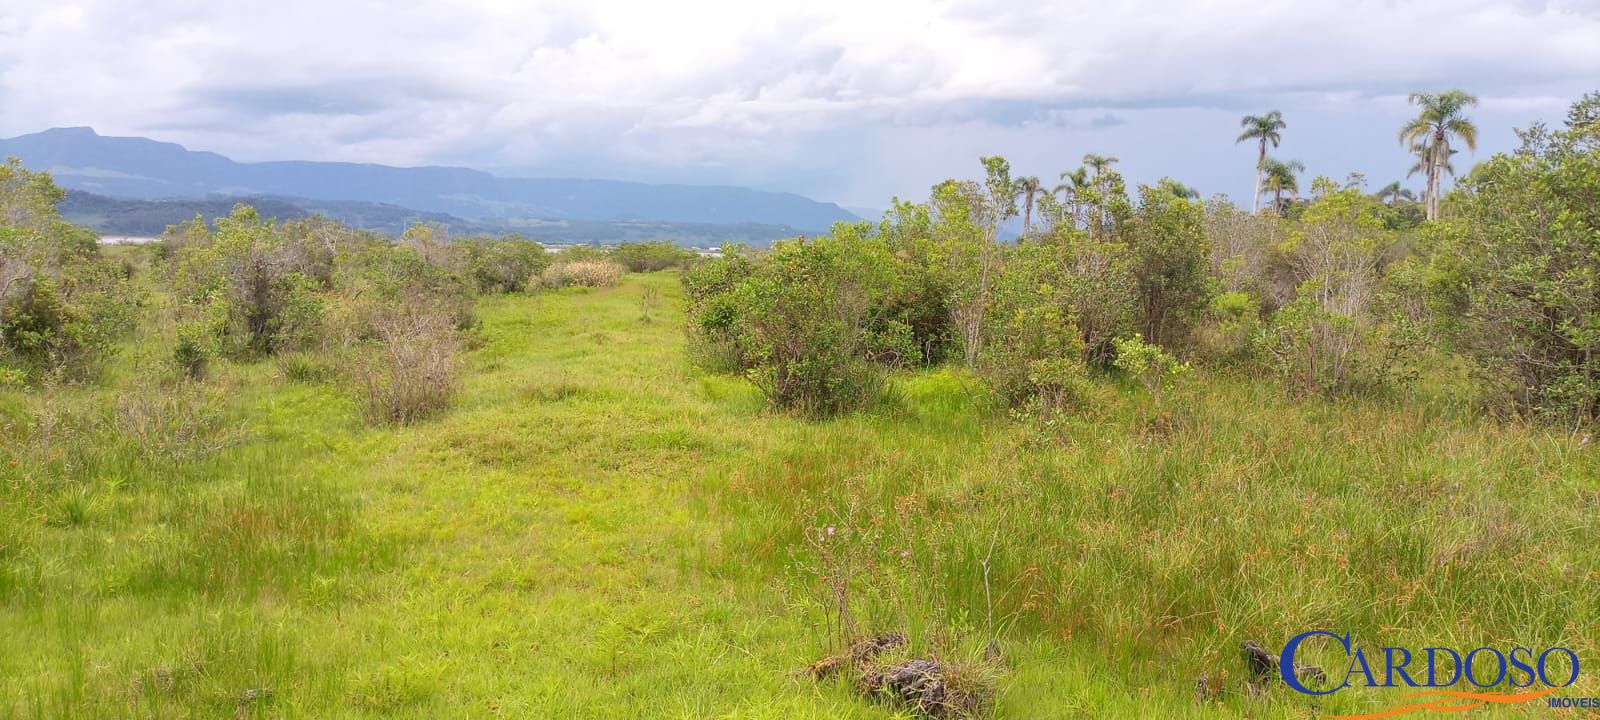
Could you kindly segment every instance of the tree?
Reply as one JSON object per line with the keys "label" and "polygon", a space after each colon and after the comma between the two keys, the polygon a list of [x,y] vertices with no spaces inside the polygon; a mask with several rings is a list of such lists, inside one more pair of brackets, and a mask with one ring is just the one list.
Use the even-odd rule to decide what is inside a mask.
{"label": "tree", "polygon": [[1391,208],[1403,202],[1414,202],[1416,198],[1413,192],[1403,187],[1401,181],[1395,181],[1377,191],[1373,197]]}
{"label": "tree", "polygon": [[1274,193],[1274,210],[1284,216],[1288,210],[1283,198],[1285,192],[1298,197],[1299,188],[1297,174],[1306,170],[1305,165],[1298,160],[1281,161],[1276,159],[1268,158],[1263,165],[1264,182],[1261,190]]}
{"label": "tree", "polygon": [[1104,156],[1092,153],[1084,155],[1083,161],[1084,165],[1090,170],[1095,178],[1099,178],[1110,170],[1111,166],[1119,161],[1119,158],[1112,156]]}
{"label": "tree", "polygon": [[1467,109],[1478,104],[1477,98],[1460,90],[1451,90],[1440,93],[1411,93],[1408,98],[1410,103],[1420,108],[1419,114],[1400,129],[1399,139],[1402,144],[1419,151],[1427,188],[1425,194],[1427,220],[1437,219],[1440,205],[1441,175],[1454,151],[1450,147],[1452,138],[1459,138],[1471,151],[1476,149],[1477,126],[1465,115]]}
{"label": "tree", "polygon": [[1280,111],[1274,110],[1262,116],[1248,115],[1241,119],[1241,126],[1244,130],[1236,140],[1236,144],[1251,140],[1258,141],[1258,161],[1256,167],[1254,202],[1253,211],[1259,213],[1259,198],[1263,189],[1263,174],[1267,161],[1268,143],[1275,149],[1281,141],[1281,131],[1287,127]]}
{"label": "tree", "polygon": [[1381,205],[1354,189],[1325,193],[1306,208],[1298,226],[1280,250],[1296,285],[1294,299],[1274,315],[1271,325],[1256,341],[1273,368],[1295,388],[1306,391],[1341,392],[1381,386],[1388,378],[1390,356],[1383,331],[1372,311],[1381,278],[1379,271],[1380,260],[1394,239],[1384,228]]}
{"label": "tree", "polygon": [[1213,283],[1210,271],[1211,253],[1204,230],[1204,208],[1200,204],[1175,195],[1163,189],[1145,186],[1140,188],[1140,202],[1123,234],[1131,251],[1139,299],[1141,328],[1146,341],[1172,348],[1179,347],[1186,341],[1196,318],[1209,299]]}
{"label": "tree", "polygon": [[[1407,178],[1420,174],[1427,175],[1432,172],[1434,163],[1433,150],[1427,143],[1419,143],[1413,146],[1412,150],[1419,160],[1408,169]],[[1447,156],[1438,168],[1441,173],[1455,177],[1455,170],[1452,162]],[[1434,208],[1433,196],[1439,191],[1435,188],[1425,188],[1423,198],[1426,208]],[[1451,149],[1448,153],[1449,157],[1458,154],[1458,150]]]}
{"label": "tree", "polygon": [[[1112,170],[1111,166],[1117,162],[1119,158],[1089,153],[1084,156],[1083,163],[1092,174],[1090,188],[1084,193],[1087,207],[1093,210],[1092,214],[1085,219],[1091,238],[1099,239],[1107,233],[1117,209],[1112,207],[1125,192],[1120,174]],[[1126,197],[1121,197],[1122,201],[1126,203]]]}
{"label": "tree", "polygon": [[935,186],[932,199],[933,233],[951,297],[949,304],[952,322],[959,333],[966,365],[974,367],[982,350],[986,315],[993,301],[992,292],[1004,261],[996,240],[998,225],[1017,214],[1015,186],[1010,176],[1010,164],[1001,156],[981,157],[986,176],[983,182],[948,180]]}
{"label": "tree", "polygon": [[1032,217],[1036,198],[1043,190],[1042,184],[1039,178],[1030,176],[1017,179],[1015,184],[1016,194],[1023,198],[1023,225],[1022,236],[1026,239],[1032,228]]}
{"label": "tree", "polygon": [[1088,173],[1088,168],[1081,167],[1073,171],[1060,173],[1060,178],[1062,182],[1054,187],[1052,191],[1062,193],[1062,202],[1070,210],[1073,224],[1075,229],[1083,222],[1082,213],[1083,194],[1090,188],[1091,184]]}
{"label": "tree", "polygon": [[1201,194],[1193,188],[1170,178],[1162,178],[1158,183],[1156,188],[1162,191],[1167,192],[1179,198],[1187,200],[1198,200]]}

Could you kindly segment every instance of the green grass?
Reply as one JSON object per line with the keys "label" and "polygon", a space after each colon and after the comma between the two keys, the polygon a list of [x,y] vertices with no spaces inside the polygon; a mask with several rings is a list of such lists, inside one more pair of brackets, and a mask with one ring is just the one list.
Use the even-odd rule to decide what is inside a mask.
{"label": "green grass", "polygon": [[[1154,430],[1139,390],[1104,381],[1093,407],[1047,426],[993,412],[973,381],[949,369],[896,378],[890,401],[872,413],[818,424],[770,414],[750,384],[687,366],[675,275],[630,275],[620,287],[484,299],[482,347],[470,353],[459,405],[435,421],[407,428],[368,429],[338,383],[266,363],[225,366],[147,427],[203,426],[231,443],[211,454],[183,445],[154,452],[106,414],[116,401],[157,393],[136,383],[157,351],[132,347],[102,387],[61,390],[49,399],[0,394],[0,717],[24,718],[443,717],[889,718],[892,711],[801,675],[830,645],[826,577],[848,577],[851,611],[863,629],[908,629],[918,647],[960,658],[997,632],[1007,655],[996,717],[1305,717],[1315,709],[1374,711],[1393,694],[1347,692],[1320,704],[1283,693],[1200,704],[1192,692],[1198,674],[1243,675],[1236,647],[1246,637],[1274,644],[1314,626],[1352,632],[1365,644],[1567,644],[1593,662],[1600,560],[1600,458],[1577,438],[1473,417],[1436,398],[1292,402],[1264,381],[1206,375],[1178,393],[1174,427]],[[63,414],[53,443],[26,431],[43,411]],[[645,287],[663,295],[650,323],[639,317]],[[1572,695],[1597,694],[1593,674]],[[829,541],[807,541],[807,533],[830,527]]]}

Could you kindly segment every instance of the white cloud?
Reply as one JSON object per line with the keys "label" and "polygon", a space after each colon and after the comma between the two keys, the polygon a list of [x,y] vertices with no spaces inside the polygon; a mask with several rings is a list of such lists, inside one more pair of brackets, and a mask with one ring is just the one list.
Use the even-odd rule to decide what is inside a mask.
{"label": "white cloud", "polygon": [[[1406,90],[1461,85],[1480,92],[1489,116],[1554,115],[1600,73],[1600,3],[1596,0],[1198,1],[1041,3],[794,0],[677,2],[288,0],[273,3],[220,1],[7,0],[0,27],[0,136],[62,125],[92,125],[102,132],[147,135],[250,159],[301,158],[556,169],[582,174],[751,183],[797,190],[867,204],[926,185],[918,167],[951,165],[989,137],[996,146],[1024,136],[1050,158],[1089,142],[1117,143],[1134,131],[1172,136],[1217,114],[1281,106],[1362,123],[1403,115]],[[1193,154],[1176,148],[1159,158],[1171,174],[1208,173]],[[824,163],[841,163],[831,184]]]}

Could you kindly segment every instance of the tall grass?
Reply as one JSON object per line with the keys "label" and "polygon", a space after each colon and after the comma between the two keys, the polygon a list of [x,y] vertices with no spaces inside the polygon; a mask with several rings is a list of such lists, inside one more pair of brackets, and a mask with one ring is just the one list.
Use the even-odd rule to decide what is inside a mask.
{"label": "tall grass", "polygon": [[[849,610],[868,627],[956,627],[982,634],[998,623],[1015,639],[1042,638],[1091,643],[1101,666],[1131,684],[1181,684],[1203,674],[1238,673],[1237,649],[1244,638],[1276,643],[1312,628],[1354,633],[1358,643],[1411,646],[1566,645],[1590,655],[1598,648],[1583,628],[1600,624],[1600,610],[1585,589],[1600,564],[1588,539],[1600,531],[1600,457],[1579,439],[1447,413],[1418,400],[1289,401],[1273,386],[1216,376],[1189,386],[1180,429],[1152,434],[1139,396],[1123,391],[1099,407],[1047,426],[1005,422],[963,405],[971,389],[944,372],[900,378],[906,410],[898,415],[854,418],[805,428],[803,440],[737,470],[717,499],[734,520],[721,572],[789,573],[820,613],[837,612],[839,594],[850,593]],[[816,596],[819,576],[838,583],[845,573],[851,586]],[[816,542],[819,527],[839,540],[831,546]],[[852,558],[848,573],[836,566],[846,553]]]}

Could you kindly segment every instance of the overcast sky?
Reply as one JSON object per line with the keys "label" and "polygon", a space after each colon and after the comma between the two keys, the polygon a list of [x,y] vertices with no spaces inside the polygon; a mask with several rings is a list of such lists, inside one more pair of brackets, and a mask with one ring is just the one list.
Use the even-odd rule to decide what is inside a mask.
{"label": "overcast sky", "polygon": [[1313,175],[1364,172],[1374,186],[1402,178],[1411,161],[1395,139],[1410,91],[1461,87],[1481,97],[1479,160],[1515,144],[1511,128],[1562,117],[1572,98],[1600,87],[1600,0],[1516,0],[1029,2],[902,2],[898,0],[737,0],[729,2],[513,2],[509,0],[253,0],[0,0],[0,137],[86,124],[105,134],[149,136],[246,160],[301,159],[472,166],[507,175],[551,175],[745,185],[798,193],[851,206],[884,207],[891,195],[919,199],[942,177],[976,175],[978,155],[1003,153],[1018,172],[1053,181],[1089,151],[1118,156],[1130,179],[1150,182],[1164,175],[1247,202],[1255,150],[1235,143],[1240,115],[1278,108],[1290,124],[1278,156],[1303,160]]}

